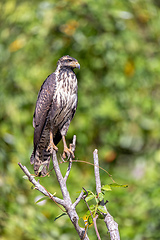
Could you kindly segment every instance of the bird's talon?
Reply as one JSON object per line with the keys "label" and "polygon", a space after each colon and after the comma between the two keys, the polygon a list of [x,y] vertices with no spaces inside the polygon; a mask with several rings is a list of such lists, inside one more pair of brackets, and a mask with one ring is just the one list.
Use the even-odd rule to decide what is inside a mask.
{"label": "bird's talon", "polygon": [[64,148],[63,155],[62,154],[63,159],[66,158],[66,154],[67,156],[67,161],[69,158],[73,158],[71,159],[75,158],[74,154],[72,150],[68,148]]}
{"label": "bird's talon", "polygon": [[71,142],[69,145],[69,149],[72,151],[71,149],[73,148],[73,144]]}
{"label": "bird's talon", "polygon": [[50,151],[52,153],[54,149],[57,153],[58,150],[58,147],[55,146],[54,143],[50,143],[46,151]]}
{"label": "bird's talon", "polygon": [[64,160],[66,157],[66,156],[65,152],[63,152],[62,157]]}

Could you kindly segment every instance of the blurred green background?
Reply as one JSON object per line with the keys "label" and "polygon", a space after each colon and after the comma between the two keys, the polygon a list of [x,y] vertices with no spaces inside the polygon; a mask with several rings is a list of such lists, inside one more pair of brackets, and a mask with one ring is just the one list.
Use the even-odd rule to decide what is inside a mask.
{"label": "blurred green background", "polygon": [[[160,14],[160,0],[130,0],[126,1],[112,0],[89,0],[31,1],[1,0],[0,7],[0,146],[0,240],[12,239],[23,240],[79,239],[69,219],[65,216],[54,222],[54,218],[62,212],[55,204],[49,200],[43,206],[35,204],[35,200],[41,193],[31,189],[31,183],[22,178],[24,174],[16,163],[20,162],[27,166],[32,174],[34,170],[29,161],[32,150],[33,135],[32,118],[39,89],[46,77],[55,70],[57,61],[62,56],[68,54],[78,59],[82,69],[76,71],[79,87],[78,92],[79,100],[77,112],[70,126],[67,136],[67,143],[71,142],[73,134],[77,135],[76,159],[93,162],[92,153],[96,147],[99,151],[100,166],[106,169],[119,184],[129,184],[128,189],[115,189],[105,197],[110,201],[107,205],[109,211],[119,225],[121,240],[151,240],[160,239],[160,139]],[[68,187],[74,202],[82,187],[95,191],[93,166],[74,162],[68,182]],[[53,171],[51,175],[39,181],[51,192],[62,196]],[[106,228],[102,220],[98,220],[98,226],[102,239],[109,239]],[[80,218],[88,210],[82,201],[77,208]],[[107,184],[112,182],[105,172],[101,171],[102,184]],[[96,239],[94,228],[90,226],[88,234],[91,239]],[[61,168],[64,173],[68,164],[62,164]],[[62,147],[60,142],[58,156],[59,160]]]}

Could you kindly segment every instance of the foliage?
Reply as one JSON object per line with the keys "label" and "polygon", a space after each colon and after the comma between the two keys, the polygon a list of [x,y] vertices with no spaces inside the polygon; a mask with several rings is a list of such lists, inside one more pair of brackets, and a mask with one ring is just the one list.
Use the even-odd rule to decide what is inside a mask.
{"label": "foliage", "polygon": [[[47,239],[77,239],[72,229],[72,226],[66,216],[54,222],[53,221],[60,212],[50,201],[41,206],[33,203],[38,193],[31,190],[30,184],[22,178],[22,174],[17,164],[20,161],[33,171],[28,160],[32,151],[33,132],[32,121],[32,116],[39,88],[46,77],[55,69],[57,60],[63,55],[68,54],[78,59],[81,65],[81,70],[76,72],[79,83],[79,100],[77,112],[67,135],[67,142],[71,141],[73,134],[77,135],[77,141],[76,158],[92,162],[92,151],[98,147],[101,166],[111,173],[116,181],[129,184],[129,188],[124,190],[117,188],[111,192],[107,192],[106,197],[109,211],[115,218],[119,225],[122,240],[160,239],[159,203],[160,159],[159,141],[160,125],[160,89],[159,78],[160,74],[159,31],[160,25],[159,21],[160,7],[159,1],[136,0],[120,1],[98,0],[100,1],[88,0],[35,1],[1,0],[0,5],[1,12],[0,19],[1,23],[0,28],[1,33],[0,44],[0,105],[0,185],[1,189],[0,208],[0,239],[22,239],[26,240]],[[69,181],[69,186],[73,193],[73,199],[77,197],[76,192],[84,187],[91,190],[94,186],[92,167],[81,163],[75,163]],[[39,180],[53,192],[60,194],[53,171],[50,178],[44,178]],[[80,203],[78,210],[82,218],[86,210],[84,203]],[[106,239],[106,229],[99,223],[101,237]],[[110,179],[102,171],[102,182],[110,184]],[[91,239],[95,239],[94,231],[91,226],[89,230]],[[67,165],[61,164],[62,171]],[[58,149],[61,154],[61,142]]]}

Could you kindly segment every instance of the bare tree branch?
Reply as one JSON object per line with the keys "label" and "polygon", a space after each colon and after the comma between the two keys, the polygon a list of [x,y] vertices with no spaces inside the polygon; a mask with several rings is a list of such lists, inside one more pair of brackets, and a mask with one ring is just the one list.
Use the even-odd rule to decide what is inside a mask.
{"label": "bare tree branch", "polygon": [[[104,201],[100,202],[102,203],[100,204],[104,206],[104,207],[107,212],[107,214],[103,213],[102,214],[104,217],[104,222],[105,222],[107,227],[110,234],[110,236],[111,240],[120,240],[120,237],[118,229],[118,225],[114,220],[113,218],[109,213],[104,203]],[[93,153],[94,163],[94,168],[95,176],[96,186],[97,196],[101,191],[101,184],[99,170],[99,164],[98,155],[98,151],[96,148]]]}
{"label": "bare tree branch", "polygon": [[[72,203],[66,184],[71,168],[72,164],[72,159],[70,159],[67,171],[65,176],[63,179],[59,165],[56,154],[55,150],[53,150],[52,158],[54,171],[55,171],[58,182],[60,186],[63,197],[63,199],[61,199],[57,197],[54,196],[45,189],[39,182],[35,180],[34,176],[31,175],[27,168],[20,163],[17,163],[26,175],[31,183],[35,186],[35,188],[46,196],[47,196],[57,203],[61,205],[65,208],[66,212],[68,215],[78,234],[81,240],[89,240],[85,228],[81,228],[78,223],[79,218],[77,213],[75,209],[78,203],[79,203],[83,196],[83,191],[81,192],[79,196],[73,204]],[[73,142],[70,146],[72,151],[75,152],[76,136],[73,137]]]}
{"label": "bare tree branch", "polygon": [[69,159],[68,167],[66,173],[65,177],[64,178],[65,183],[66,182],[69,176],[71,170],[72,164],[72,159]]}
{"label": "bare tree branch", "polygon": [[95,175],[96,187],[96,191],[98,195],[101,191],[101,184],[99,170],[99,162],[98,155],[98,151],[96,148],[93,153],[94,163],[94,169]]}
{"label": "bare tree branch", "polygon": [[[54,149],[52,155],[53,167],[56,174],[57,180],[60,186],[63,197],[63,199],[61,199],[48,192],[39,182],[35,180],[34,176],[29,172],[27,168],[20,163],[18,163],[18,164],[22,170],[26,175],[27,176],[29,181],[35,186],[35,188],[46,196],[47,196],[51,199],[57,204],[63,206],[70,219],[76,230],[81,240],[89,240],[85,228],[81,228],[78,223],[79,218],[75,208],[82,198],[85,200],[84,193],[84,191],[82,191],[74,203],[72,203],[66,184],[66,182],[69,176],[71,170],[72,164],[72,158],[70,158],[65,176],[65,177],[62,176],[55,150]],[[104,217],[104,221],[109,231],[111,240],[120,240],[118,229],[118,225],[114,220],[107,210],[103,200],[102,202],[101,200],[101,205],[103,205],[107,213],[108,214],[100,212]],[[98,150],[96,148],[93,153],[94,163],[95,179],[96,183],[96,187],[97,195],[102,192],[101,191],[101,183],[100,178],[99,169]],[[92,212],[90,211],[92,216],[98,240],[99,239],[100,240],[100,236],[97,227],[96,221],[98,217],[97,213],[93,218]],[[76,141],[76,136],[74,136],[73,138],[73,142],[74,143],[70,144],[70,148],[74,153],[75,149]],[[90,210],[89,205],[88,205],[86,201],[85,201],[87,205],[89,210]],[[63,208],[62,211],[64,211]]]}
{"label": "bare tree branch", "polygon": [[[80,239],[87,240],[89,239],[86,233],[85,229],[81,228],[78,223],[79,218],[77,213],[75,209],[76,204],[74,203],[73,205],[66,185],[66,181],[69,174],[69,173],[66,174],[64,179],[61,173],[55,151],[53,151],[52,159],[53,161],[53,165],[56,175],[58,181],[60,186],[63,197],[65,204],[65,208],[68,215],[76,230],[80,238]],[[74,135],[73,142],[73,147],[74,147],[76,139],[76,138]],[[83,195],[81,194],[80,196],[82,197]],[[70,169],[67,171],[70,172]],[[77,200],[80,201],[80,198]]]}
{"label": "bare tree branch", "polygon": [[82,198],[84,194],[83,190],[82,190],[79,196],[73,204],[74,209],[78,204]]}
{"label": "bare tree branch", "polygon": [[35,187],[35,189],[39,191],[46,196],[47,196],[57,203],[58,204],[62,205],[64,207],[65,205],[64,200],[60,199],[61,198],[56,197],[47,191],[39,182],[40,181],[36,181],[33,175],[31,175],[31,174],[25,166],[24,166],[20,163],[18,163],[18,164],[28,178],[28,179]]}
{"label": "bare tree branch", "polygon": [[109,212],[105,215],[104,221],[107,227],[110,234],[110,236],[111,240],[120,240],[120,237],[118,229],[118,225],[114,220],[112,216],[111,216]]}
{"label": "bare tree branch", "polygon": [[62,196],[63,194],[63,199],[65,200],[69,198],[70,198],[69,195],[69,193],[66,186],[66,182],[64,180],[63,176],[62,176],[58,161],[57,159],[56,152],[57,151],[53,150],[52,158],[54,171],[55,171],[58,182],[61,188]]}
{"label": "bare tree branch", "polygon": [[[68,166],[65,177],[64,176],[65,183],[67,180],[72,166],[72,158],[70,158]],[[76,140],[76,135],[74,135],[73,138],[73,142],[74,143],[70,144],[70,147],[73,153],[75,152]]]}
{"label": "bare tree branch", "polygon": [[101,240],[98,230],[96,221],[98,217],[98,215],[96,215],[93,219],[93,221],[95,229],[97,236],[98,240]]}

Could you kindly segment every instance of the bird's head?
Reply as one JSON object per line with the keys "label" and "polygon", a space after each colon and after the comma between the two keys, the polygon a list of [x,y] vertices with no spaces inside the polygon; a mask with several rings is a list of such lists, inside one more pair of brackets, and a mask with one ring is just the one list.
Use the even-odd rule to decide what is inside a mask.
{"label": "bird's head", "polygon": [[57,66],[59,69],[63,67],[67,67],[72,69],[77,68],[81,69],[80,68],[80,65],[76,59],[72,57],[71,57],[68,55],[62,57],[58,60],[57,65]]}

